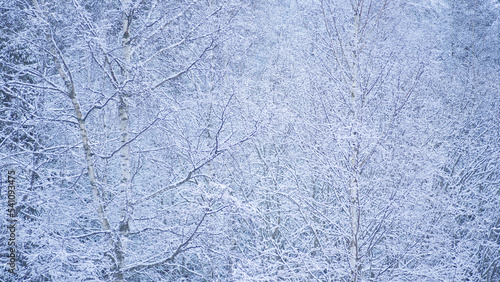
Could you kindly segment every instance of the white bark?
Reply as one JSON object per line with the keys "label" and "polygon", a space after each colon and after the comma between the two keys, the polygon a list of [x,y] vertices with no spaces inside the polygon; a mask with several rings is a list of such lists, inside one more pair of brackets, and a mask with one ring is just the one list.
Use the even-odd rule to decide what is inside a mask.
{"label": "white bark", "polygon": [[[117,281],[124,281],[123,271],[124,265],[125,253],[127,246],[128,237],[130,230],[131,207],[130,194],[132,188],[131,181],[131,167],[129,138],[129,118],[128,103],[127,99],[129,94],[126,87],[119,95],[119,122],[122,148],[120,153],[121,163],[121,188],[120,192],[121,196],[121,216],[119,228],[121,237],[115,243],[115,249],[117,253],[117,270],[116,276]],[[124,60],[125,64],[124,69],[124,85],[129,78],[130,56],[130,25],[133,11],[129,8],[130,0],[123,1],[125,16],[123,22],[123,34],[122,43]]]}
{"label": "white bark", "polygon": [[[100,220],[101,226],[105,231],[109,231],[110,229],[109,223],[105,215],[100,193],[99,192],[92,157],[92,153],[89,145],[89,141],[85,121],[82,114],[81,109],[76,93],[73,81],[70,72],[66,73],[65,70],[67,67],[62,57],[60,58],[54,57],[53,59],[56,65],[58,72],[63,80],[66,87],[68,97],[70,98],[74,107],[76,116],[78,123],[80,135],[82,139],[83,147],[85,155],[85,159],[93,196],[93,203]],[[45,36],[49,42],[52,41],[52,52],[54,56],[59,53],[59,51],[48,31]],[[45,17],[45,13],[41,9],[37,1],[38,0],[31,0],[35,9],[40,17]]]}
{"label": "white bark", "polygon": [[351,270],[351,281],[356,282],[359,278],[360,267],[359,256],[359,229],[360,213],[359,190],[359,168],[358,170],[360,142],[359,138],[359,124],[358,119],[360,115],[360,108],[357,100],[360,96],[358,84],[358,52],[360,51],[358,47],[359,41],[358,34],[359,36],[360,16],[356,6],[354,9],[354,28],[352,54],[352,64],[351,68],[352,75],[350,93],[350,98],[352,114],[350,122],[351,132],[350,140],[351,144],[349,149],[350,159],[349,169],[350,177],[348,189],[349,195],[349,209],[351,242],[349,248],[349,262]]}

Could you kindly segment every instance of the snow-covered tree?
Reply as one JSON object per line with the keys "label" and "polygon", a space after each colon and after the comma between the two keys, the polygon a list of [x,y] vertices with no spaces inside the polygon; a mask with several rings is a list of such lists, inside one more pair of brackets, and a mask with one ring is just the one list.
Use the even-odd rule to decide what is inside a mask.
{"label": "snow-covered tree", "polygon": [[[20,44],[36,63],[31,65],[6,59],[16,73],[4,82],[4,89],[18,88],[44,94],[44,113],[40,121],[45,128],[44,135],[52,137],[30,153],[50,155],[44,164],[32,164],[9,153],[3,160],[14,158],[20,168],[32,167],[41,176],[37,183],[42,189],[31,196],[42,214],[26,233],[22,240],[36,244],[25,251],[28,262],[36,271],[24,268],[19,275],[31,280],[49,279],[62,280],[96,279],[121,281],[130,279],[173,280],[194,275],[208,280],[214,270],[204,268],[205,261],[214,255],[208,247],[212,235],[209,222],[229,204],[224,196],[228,191],[205,175],[205,166],[251,136],[253,127],[241,131],[232,118],[233,94],[226,92],[224,74],[226,60],[213,50],[221,47],[231,30],[231,22],[240,7],[232,2],[209,2],[107,1],[103,2],[85,1],[58,2],[36,1],[21,3],[7,3],[7,11],[25,19],[23,28],[8,39]],[[21,78],[24,73],[35,78],[27,82]],[[20,143],[8,135],[11,144]]]}
{"label": "snow-covered tree", "polygon": [[112,0],[98,1],[4,0],[0,9],[0,169],[15,169],[18,176],[18,276],[5,278],[32,281],[382,281],[499,280],[500,271],[500,225],[498,193],[499,133],[499,1],[425,0],[206,1]]}

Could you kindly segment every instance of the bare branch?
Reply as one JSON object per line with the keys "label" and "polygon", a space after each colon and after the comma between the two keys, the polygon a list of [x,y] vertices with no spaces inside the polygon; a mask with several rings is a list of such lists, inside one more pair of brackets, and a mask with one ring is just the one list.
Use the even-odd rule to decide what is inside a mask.
{"label": "bare branch", "polygon": [[212,40],[211,44],[207,47],[204,50],[200,56],[195,60],[185,69],[171,76],[166,78],[152,87],[152,91],[153,90],[157,88],[162,85],[168,81],[176,78],[189,71],[196,63],[200,61],[207,51],[212,48],[214,41]]}
{"label": "bare branch", "polygon": [[189,237],[183,242],[179,245],[175,251],[171,256],[159,261],[151,263],[140,263],[136,265],[128,267],[123,269],[123,271],[132,271],[136,269],[153,267],[174,260],[176,256],[185,251],[189,249],[190,248],[186,248],[187,246],[191,241],[197,233],[198,230],[204,221],[208,213],[204,213],[202,217],[197,224],[195,228]]}

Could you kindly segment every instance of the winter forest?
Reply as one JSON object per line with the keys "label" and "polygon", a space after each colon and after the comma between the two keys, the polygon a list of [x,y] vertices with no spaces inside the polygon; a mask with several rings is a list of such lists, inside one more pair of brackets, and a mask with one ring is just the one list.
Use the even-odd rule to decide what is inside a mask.
{"label": "winter forest", "polygon": [[1,0],[0,5],[0,260],[2,281],[500,281],[500,0],[281,0]]}

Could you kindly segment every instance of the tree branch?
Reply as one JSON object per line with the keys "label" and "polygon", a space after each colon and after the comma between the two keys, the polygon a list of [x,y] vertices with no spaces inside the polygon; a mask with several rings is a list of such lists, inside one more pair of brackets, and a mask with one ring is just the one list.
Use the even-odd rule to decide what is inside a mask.
{"label": "tree branch", "polygon": [[185,69],[171,76],[166,78],[152,87],[152,91],[153,90],[157,88],[162,85],[168,81],[176,78],[189,71],[195,64],[201,60],[204,55],[213,45],[214,41],[212,40],[211,44],[207,47],[204,50],[200,56],[195,60]]}

